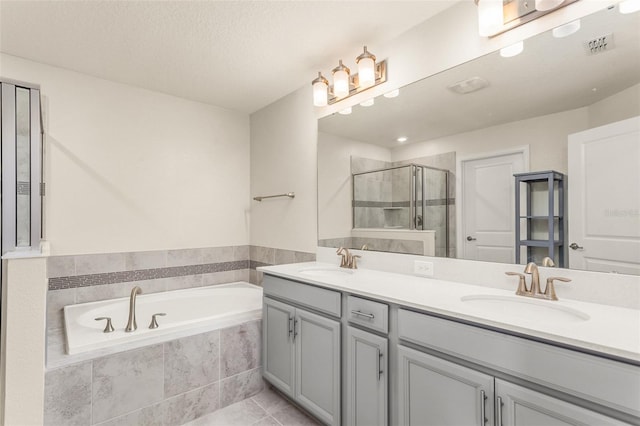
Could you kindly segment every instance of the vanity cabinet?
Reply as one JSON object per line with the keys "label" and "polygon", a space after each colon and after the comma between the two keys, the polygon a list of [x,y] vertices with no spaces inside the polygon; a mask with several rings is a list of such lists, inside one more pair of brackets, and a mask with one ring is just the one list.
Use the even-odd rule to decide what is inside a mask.
{"label": "vanity cabinet", "polygon": [[399,345],[399,368],[398,373],[400,382],[399,393],[400,425],[428,426],[493,425],[492,403],[493,399],[493,377],[445,360]]}
{"label": "vanity cabinet", "polygon": [[347,377],[347,424],[355,426],[383,426],[388,424],[387,401],[388,377],[388,342],[386,338],[353,327],[348,325],[347,330],[348,347],[347,352],[347,367],[346,371]]}
{"label": "vanity cabinet", "polygon": [[[336,296],[340,300],[340,293],[325,290],[300,283],[290,282],[273,277],[265,277],[263,305],[263,374],[264,378],[327,425],[340,425],[341,419],[340,401],[341,345],[340,322],[329,317],[312,312],[298,305],[312,306],[315,299],[319,305],[319,312],[333,311]],[[270,295],[290,300],[282,301],[273,299]],[[286,291],[295,288],[295,291]]]}

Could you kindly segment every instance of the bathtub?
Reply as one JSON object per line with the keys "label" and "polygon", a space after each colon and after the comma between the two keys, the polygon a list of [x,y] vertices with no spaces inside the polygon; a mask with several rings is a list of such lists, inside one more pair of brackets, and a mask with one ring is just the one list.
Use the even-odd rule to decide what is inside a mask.
{"label": "bathtub", "polygon": [[[67,355],[73,355],[91,352],[98,356],[148,345],[226,327],[261,318],[262,312],[262,288],[245,282],[235,283],[157,293],[138,295],[136,305],[137,330],[130,332],[124,332],[128,319],[129,297],[116,299],[64,306],[64,311]],[[103,333],[106,321],[95,321],[96,317],[111,317],[115,332]],[[159,328],[149,329],[152,315],[157,313],[166,313],[166,316],[157,317]]]}

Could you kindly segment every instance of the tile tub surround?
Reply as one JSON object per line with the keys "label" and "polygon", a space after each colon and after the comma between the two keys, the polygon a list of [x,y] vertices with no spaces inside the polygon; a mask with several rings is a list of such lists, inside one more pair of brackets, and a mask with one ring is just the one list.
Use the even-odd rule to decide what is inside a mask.
{"label": "tile tub surround", "polygon": [[242,245],[205,248],[64,256],[52,256],[47,259],[49,286],[47,297],[47,360],[57,360],[65,356],[63,310],[64,305],[127,297],[134,286],[140,286],[144,294],[243,281],[259,285],[262,280],[262,274],[256,271],[255,267],[289,263],[315,261],[315,253],[311,253],[257,246]]}
{"label": "tile tub surround", "polygon": [[252,321],[240,325],[187,337],[163,343],[99,358],[51,370],[45,374],[45,398],[44,417],[46,425],[92,425],[151,424],[180,425],[244,400],[260,393],[264,387],[260,369],[261,321]]}

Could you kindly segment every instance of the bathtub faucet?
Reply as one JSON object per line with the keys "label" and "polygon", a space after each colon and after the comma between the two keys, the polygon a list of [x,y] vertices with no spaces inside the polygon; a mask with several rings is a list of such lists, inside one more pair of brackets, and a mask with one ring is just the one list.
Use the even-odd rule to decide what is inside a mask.
{"label": "bathtub faucet", "polygon": [[132,289],[130,297],[129,314],[128,322],[125,331],[128,332],[136,331],[137,327],[136,316],[135,310],[136,306],[136,295],[142,293],[141,287],[136,286]]}

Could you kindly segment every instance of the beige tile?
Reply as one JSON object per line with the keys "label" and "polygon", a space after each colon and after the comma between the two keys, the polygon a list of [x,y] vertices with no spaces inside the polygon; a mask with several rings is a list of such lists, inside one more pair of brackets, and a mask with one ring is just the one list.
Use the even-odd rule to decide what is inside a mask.
{"label": "beige tile", "polygon": [[169,250],[167,253],[167,266],[171,267],[174,266],[180,266],[195,265],[202,264],[203,253],[202,249],[181,249],[179,250]]}
{"label": "beige tile", "polygon": [[258,368],[244,372],[234,376],[221,380],[220,383],[221,388],[220,392],[221,396],[220,403],[221,407],[225,407],[253,396],[259,393],[263,390],[265,385],[262,376],[261,368],[259,366]]}
{"label": "beige tile", "polygon": [[185,425],[186,426],[248,426],[266,417],[266,412],[251,400],[245,400],[221,409],[215,412]]}
{"label": "beige tile", "polygon": [[77,275],[95,274],[112,272],[125,271],[125,253],[108,253],[106,254],[98,254],[75,256],[76,272]]}
{"label": "beige tile", "polygon": [[261,321],[252,321],[241,325],[223,329],[220,332],[221,364],[221,378],[233,376],[242,372],[256,368],[260,366],[261,348]]}
{"label": "beige tile", "polygon": [[62,425],[88,425],[91,421],[91,362],[85,362],[49,371],[45,374],[44,407],[44,424],[53,426]]}
{"label": "beige tile", "polygon": [[49,290],[47,293],[47,328],[52,329],[57,329],[64,328],[64,319],[63,310],[64,306],[74,304],[76,303],[76,289],[63,289],[61,290]]}
{"label": "beige tile", "polygon": [[[178,395],[163,402],[163,419],[165,425],[178,425],[187,424],[194,425],[198,424],[207,425],[210,423],[196,423],[198,418],[206,418],[208,414],[215,412],[219,407],[219,383],[214,384],[185,393]],[[190,421],[196,420],[195,423]]]}
{"label": "beige tile", "polygon": [[207,264],[212,263],[229,262],[234,260],[234,246],[226,246],[222,247],[205,248],[201,249],[202,253],[202,263]]}
{"label": "beige tile", "polygon": [[320,426],[321,424],[317,421],[301,411],[297,407],[290,405],[286,407],[271,414],[272,417],[278,421],[281,425],[286,426]]}
{"label": "beige tile", "polygon": [[210,384],[219,380],[220,361],[219,363],[220,332],[217,330],[210,332],[182,338],[168,342],[164,344],[164,392],[165,398],[189,391]]}
{"label": "beige tile", "polygon": [[160,268],[165,267],[167,262],[167,251],[147,251],[143,252],[135,252],[125,253],[125,264],[126,270],[140,270]]}
{"label": "beige tile", "polygon": [[47,258],[47,275],[49,278],[56,277],[60,277],[75,276],[75,256],[52,256]]}
{"label": "beige tile", "polygon": [[250,256],[249,251],[249,246],[247,245],[244,245],[240,246],[234,246],[234,260],[238,261],[241,260],[249,260]]}
{"label": "beige tile", "polygon": [[272,388],[271,386],[267,385],[264,390],[251,398],[255,402],[269,414],[271,414],[275,412],[283,409],[290,405],[289,401]]}

